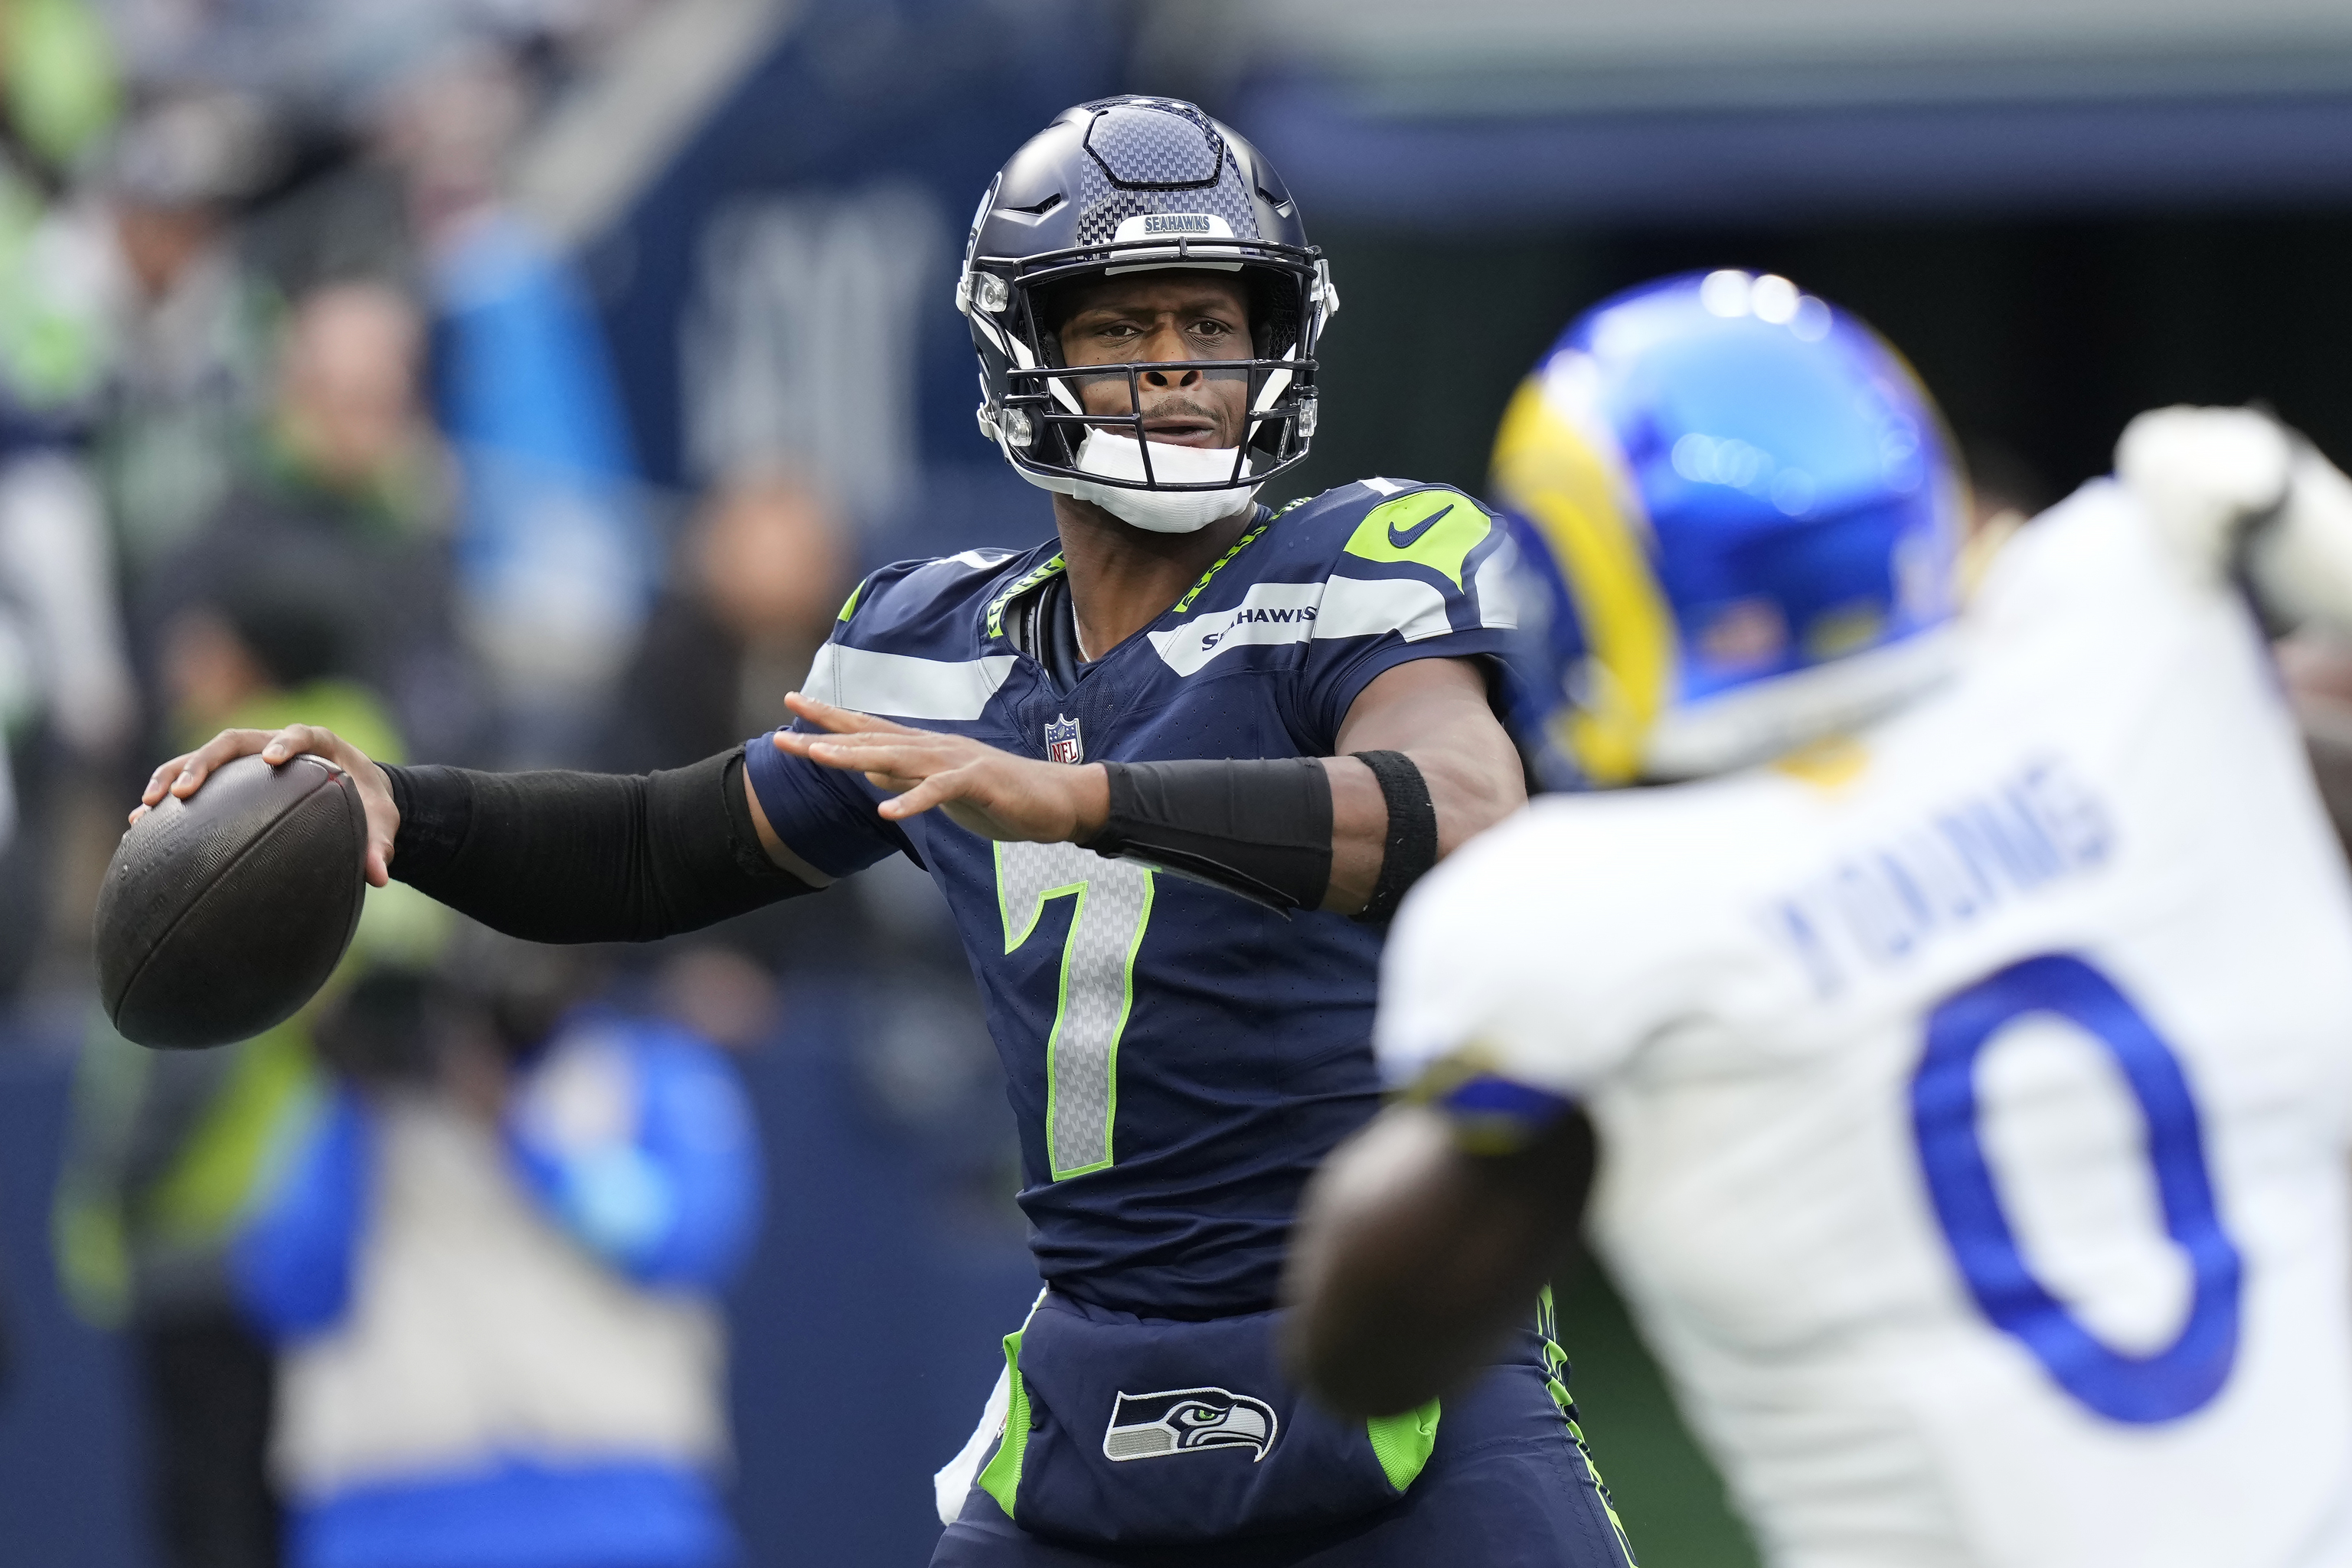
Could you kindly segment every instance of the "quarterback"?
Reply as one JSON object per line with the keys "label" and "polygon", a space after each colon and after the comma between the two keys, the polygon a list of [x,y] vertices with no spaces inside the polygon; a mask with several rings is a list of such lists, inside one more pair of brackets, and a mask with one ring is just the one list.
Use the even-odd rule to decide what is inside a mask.
{"label": "quarterback", "polygon": [[369,794],[372,876],[396,875],[507,932],[549,942],[653,938],[820,887],[895,853],[931,873],[957,917],[1009,1079],[1036,1258],[1047,1289],[1004,1345],[1005,1369],[971,1446],[941,1474],[941,1565],[1078,1565],[1173,1550],[1223,1563],[1619,1565],[1628,1556],[1591,1469],[1533,1290],[1492,1367],[1443,1401],[1345,1421],[1300,1396],[1276,1370],[1275,1291],[1298,1191],[1326,1154],[1378,1110],[1370,1037],[1379,948],[1402,894],[1441,855],[1524,804],[1522,770],[1489,697],[1509,630],[1508,536],[1471,498],[1443,488],[1374,478],[1272,512],[1256,493],[1306,454],[1317,423],[1316,344],[1339,297],[1280,178],[1243,139],[1185,102],[1126,97],[1075,107],[1020,150],[982,195],[955,292],[979,353],[982,430],[1016,470],[1051,495],[1055,538],[883,568],[851,595],[782,731],[680,772],[635,779],[380,769],[320,730],[231,733],[158,771],[147,798],[192,792],[227,756],[320,752],[347,766]]}
{"label": "quarterback", "polygon": [[1338,1156],[1310,1201],[1297,1256],[1300,1363],[1342,1406],[1396,1408],[1446,1386],[1562,1253],[1591,1183],[1589,1224],[1771,1562],[1791,1568],[2315,1567],[2352,1563],[2352,897],[2266,647],[2264,626],[2352,618],[2352,483],[2263,414],[2165,409],[2127,428],[2114,469],[2020,531],[1955,615],[1958,484],[1939,420],[1906,366],[1863,326],[1778,279],[1726,272],[1651,285],[1582,319],[1523,390],[1498,438],[1496,483],[1532,545],[1528,604],[1550,614],[1514,713],[1524,742],[1558,782],[1658,786],[1549,796],[1454,858],[1408,901],[1386,954],[1377,1047],[1407,1100]]}

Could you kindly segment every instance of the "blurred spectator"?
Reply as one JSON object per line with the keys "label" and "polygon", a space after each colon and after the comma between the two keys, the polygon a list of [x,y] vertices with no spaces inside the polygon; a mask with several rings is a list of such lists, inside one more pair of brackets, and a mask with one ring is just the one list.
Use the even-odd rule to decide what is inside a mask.
{"label": "blurred spectator", "polygon": [[224,92],[167,95],[137,114],[118,134],[100,179],[119,256],[120,312],[110,390],[99,440],[111,517],[134,579],[194,534],[217,510],[235,481],[265,395],[275,297],[239,263],[231,224],[239,206],[267,186],[278,158],[276,126],[255,99]]}
{"label": "blurred spectator", "polygon": [[[856,876],[844,897],[782,902],[736,919],[679,944],[656,979],[666,1009],[715,1038],[747,1047],[766,1040],[793,985],[850,985],[868,1000],[856,1069],[881,1111],[909,1135],[951,1185],[1003,1188],[1009,1140],[992,1109],[1002,1094],[1002,1077],[970,985],[968,964],[937,886],[909,862],[895,858]],[[759,735],[780,722],[784,695],[803,682],[852,584],[847,527],[827,491],[800,475],[772,469],[743,474],[709,494],[684,537],[670,584],[656,604],[615,705],[605,765],[627,773],[685,766]]]}
{"label": "blurred spectator", "polygon": [[[384,285],[357,282],[326,286],[304,297],[289,314],[278,355],[278,378],[270,413],[240,477],[203,529],[174,552],[141,596],[141,624],[161,634],[150,661],[160,669],[203,648],[204,615],[247,605],[245,637],[281,649],[280,675],[299,684],[334,673],[390,698],[404,734],[443,756],[457,749],[471,720],[469,683],[452,643],[446,537],[451,477],[420,401],[422,321],[406,298]],[[200,740],[174,716],[171,742]]]}
{"label": "blurred spectator", "polygon": [[821,491],[793,478],[764,473],[740,479],[712,494],[686,538],[677,582],[656,603],[620,692],[611,763],[629,773],[687,765],[776,726],[783,718],[782,698],[803,680],[850,584],[844,523]]}
{"label": "blurred spectator", "polygon": [[311,595],[310,579],[290,577],[241,583],[178,612],[166,628],[160,674],[161,689],[169,705],[171,739],[178,749],[189,749],[225,728],[271,728],[297,721],[324,724],[347,736],[369,735],[402,755],[395,727],[373,692],[344,675],[343,625],[327,594]]}
{"label": "blurred spectator", "polygon": [[407,534],[437,523],[444,483],[439,455],[419,403],[423,323],[406,297],[383,284],[356,281],[322,287],[303,298],[280,349],[274,434],[277,456],[319,489],[349,503],[363,524]]}
{"label": "blurred spectator", "polygon": [[109,224],[98,207],[58,195],[112,127],[121,106],[117,64],[105,26],[84,0],[13,0],[0,11],[0,446],[8,448],[83,437],[111,351],[111,321],[121,276]]}
{"label": "blurred spectator", "polygon": [[[173,1568],[262,1568],[278,1561],[278,1510],[264,1470],[275,1374],[271,1355],[233,1308],[226,1262],[228,1244],[250,1211],[271,1193],[281,1149],[315,1089],[310,1025],[314,1008],[252,1040],[205,1052],[151,1052],[96,1025],[78,1067],[75,1110],[53,1221],[59,1277],[81,1315],[99,1325],[128,1327],[136,1344],[158,1529]],[[204,738],[226,726],[275,728],[298,719],[328,724],[388,761],[404,755],[398,731],[370,690],[342,676],[335,618],[304,583],[284,590],[263,581],[184,605],[164,637],[160,676],[176,736]],[[329,994],[378,956],[428,963],[446,922],[437,906],[404,885],[371,891],[352,952]]]}
{"label": "blurred spectator", "polygon": [[2277,646],[2290,702],[2301,726],[2321,794],[2348,856],[2352,854],[2352,646],[2320,634],[2300,631]]}
{"label": "blurred spectator", "polygon": [[110,221],[98,205],[51,200],[40,170],[0,153],[0,445],[12,452],[45,447],[76,451],[88,437],[112,364],[125,278]]}
{"label": "blurred spectator", "polygon": [[51,877],[71,768],[106,762],[128,737],[136,706],[116,605],[112,564],[99,500],[84,467],[68,447],[37,445],[0,456],[0,999],[14,996],[47,931]]}
{"label": "blurred spectator", "polygon": [[[847,527],[824,491],[798,475],[769,469],[740,476],[708,496],[681,541],[670,584],[655,605],[610,714],[602,765],[628,773],[688,765],[774,728],[783,716],[783,695],[801,685],[851,585]],[[878,968],[895,976],[877,992],[900,994],[941,978],[959,994],[969,994],[968,970],[943,905],[928,877],[881,870],[858,877],[856,896],[837,900],[791,900],[738,918],[694,939],[677,963],[713,988],[705,1003],[689,1003],[674,973],[660,983],[689,1018],[755,1015],[753,976],[739,972],[746,958],[771,973],[830,978]]]}
{"label": "blurred spectator", "polygon": [[279,1339],[282,1379],[273,1462],[291,1505],[288,1561],[310,1568],[701,1568],[734,1561],[735,1546],[715,1486],[727,1452],[720,1323],[710,1298],[744,1254],[757,1224],[760,1181],[756,1136],[741,1089],[715,1047],[681,1030],[594,1006],[568,1005],[580,988],[564,952],[498,942],[468,1006],[417,981],[382,976],[355,987],[324,1037],[343,1079],[295,1158],[294,1173],[236,1248],[236,1273],[247,1308]]}
{"label": "blurred spectator", "polygon": [[100,500],[89,479],[84,450],[111,356],[113,253],[108,227],[96,209],[50,198],[50,185],[103,135],[116,110],[117,82],[105,33],[81,0],[18,0],[0,12],[0,89],[5,89],[5,122],[0,122],[0,999],[16,995],[47,931],[51,885],[75,798],[70,773],[107,761],[130,733],[134,706],[116,605],[114,565]]}
{"label": "blurred spectator", "polygon": [[464,625],[491,679],[508,762],[583,762],[593,742],[597,717],[630,651],[649,595],[655,559],[637,486],[632,445],[602,331],[574,272],[499,196],[507,155],[530,108],[521,76],[507,54],[482,45],[445,50],[386,93],[382,142],[407,184],[411,223],[423,253],[436,316],[436,405],[464,476],[457,560]]}
{"label": "blurred spectator", "polygon": [[95,1025],[78,1068],[73,1123],[54,1217],[58,1275],[78,1310],[95,1324],[130,1328],[147,1438],[151,1502],[165,1560],[175,1568],[266,1568],[278,1561],[278,1510],[263,1470],[274,1379],[269,1353],[232,1310],[225,1263],[229,1237],[266,1180],[271,1152],[303,1101],[313,1078],[304,1026],[298,1019],[248,1042],[208,1052],[152,1052]]}
{"label": "blurred spectator", "polygon": [[0,16],[0,85],[5,85],[10,126],[18,142],[41,162],[58,169],[70,169],[112,123],[120,110],[121,82],[113,47],[103,20],[88,0],[13,0]]}
{"label": "blurred spectator", "polygon": [[[167,626],[159,681],[169,716],[168,743],[173,750],[187,750],[227,728],[276,729],[296,721],[322,724],[351,739],[372,757],[397,764],[410,753],[403,730],[372,687],[353,678],[346,638],[353,618],[335,580],[313,571],[289,574],[263,572],[184,606]],[[432,962],[446,940],[453,918],[445,908],[404,882],[370,889],[341,978],[366,963],[385,963],[415,967]]]}
{"label": "blurred spectator", "polygon": [[661,1014],[712,1043],[739,1055],[755,1050],[772,1039],[782,1013],[775,982],[767,970],[738,952],[719,944],[693,943],[681,946],[665,958],[655,976],[654,999]]}

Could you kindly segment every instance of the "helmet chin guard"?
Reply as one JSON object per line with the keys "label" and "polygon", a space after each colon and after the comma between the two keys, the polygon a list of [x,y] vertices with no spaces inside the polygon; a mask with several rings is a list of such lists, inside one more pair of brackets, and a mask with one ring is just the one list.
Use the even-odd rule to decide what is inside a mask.
{"label": "helmet chin guard", "polygon": [[1043,473],[1015,465],[1025,479],[1044,489],[1097,504],[1132,525],[1150,531],[1175,534],[1194,532],[1248,506],[1263,482],[1246,475],[1238,486],[1230,481],[1246,454],[1233,448],[1203,449],[1160,444],[1156,451],[1130,437],[1097,428],[1087,431],[1075,462],[1081,478]]}
{"label": "helmet chin guard", "polygon": [[[1317,423],[1315,345],[1339,301],[1320,251],[1307,244],[1296,205],[1276,173],[1246,142],[1192,105],[1176,100],[1128,96],[1075,106],[1019,150],[992,183],[976,213],[955,298],[972,331],[982,395],[978,424],[1018,472],[1039,487],[1097,503],[1139,528],[1189,532],[1245,507],[1261,485],[1305,458]],[[1238,274],[1251,295],[1252,358],[1066,366],[1043,309],[1047,289],[1076,279],[1158,269],[1200,269]],[[1246,414],[1240,445],[1215,452],[1149,441],[1143,424],[1140,375],[1153,369],[1246,376]],[[1087,415],[1074,383],[1122,374],[1129,382],[1128,414]]]}

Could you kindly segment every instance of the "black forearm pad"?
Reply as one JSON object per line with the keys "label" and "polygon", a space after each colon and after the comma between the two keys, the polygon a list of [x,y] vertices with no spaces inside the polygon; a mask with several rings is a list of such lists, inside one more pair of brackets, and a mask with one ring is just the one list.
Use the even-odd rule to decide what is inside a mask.
{"label": "black forearm pad", "polygon": [[1365,908],[1352,918],[1366,923],[1381,924],[1391,921],[1406,892],[1435,864],[1439,845],[1434,805],[1424,777],[1408,754],[1391,750],[1352,753],[1372,772],[1383,794],[1388,816],[1381,873]]}
{"label": "black forearm pad", "polygon": [[1328,891],[1331,868],[1332,794],[1328,774],[1316,758],[1210,760],[1104,764],[1109,775],[1109,813],[1104,827],[1087,843],[1098,853],[1139,860],[1187,877],[1221,886],[1280,910],[1318,908]]}
{"label": "black forearm pad", "polygon": [[487,926],[516,937],[545,942],[643,942],[689,931],[814,889],[767,859],[744,802],[740,748],[686,768],[630,777],[554,771],[499,774],[437,766],[384,768],[400,816],[391,874]]}

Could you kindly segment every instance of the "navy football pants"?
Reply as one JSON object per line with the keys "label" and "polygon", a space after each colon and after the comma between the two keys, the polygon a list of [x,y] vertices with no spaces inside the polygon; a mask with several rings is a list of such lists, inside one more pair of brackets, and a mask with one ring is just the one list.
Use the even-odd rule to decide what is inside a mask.
{"label": "navy football pants", "polygon": [[972,1489],[959,1520],[944,1532],[930,1562],[933,1568],[1630,1568],[1631,1563],[1595,1477],[1536,1367],[1500,1365],[1467,1394],[1445,1401],[1431,1460],[1403,1498],[1345,1525],[1305,1533],[1110,1552],[1063,1546],[1032,1534],[1007,1518],[989,1494]]}

